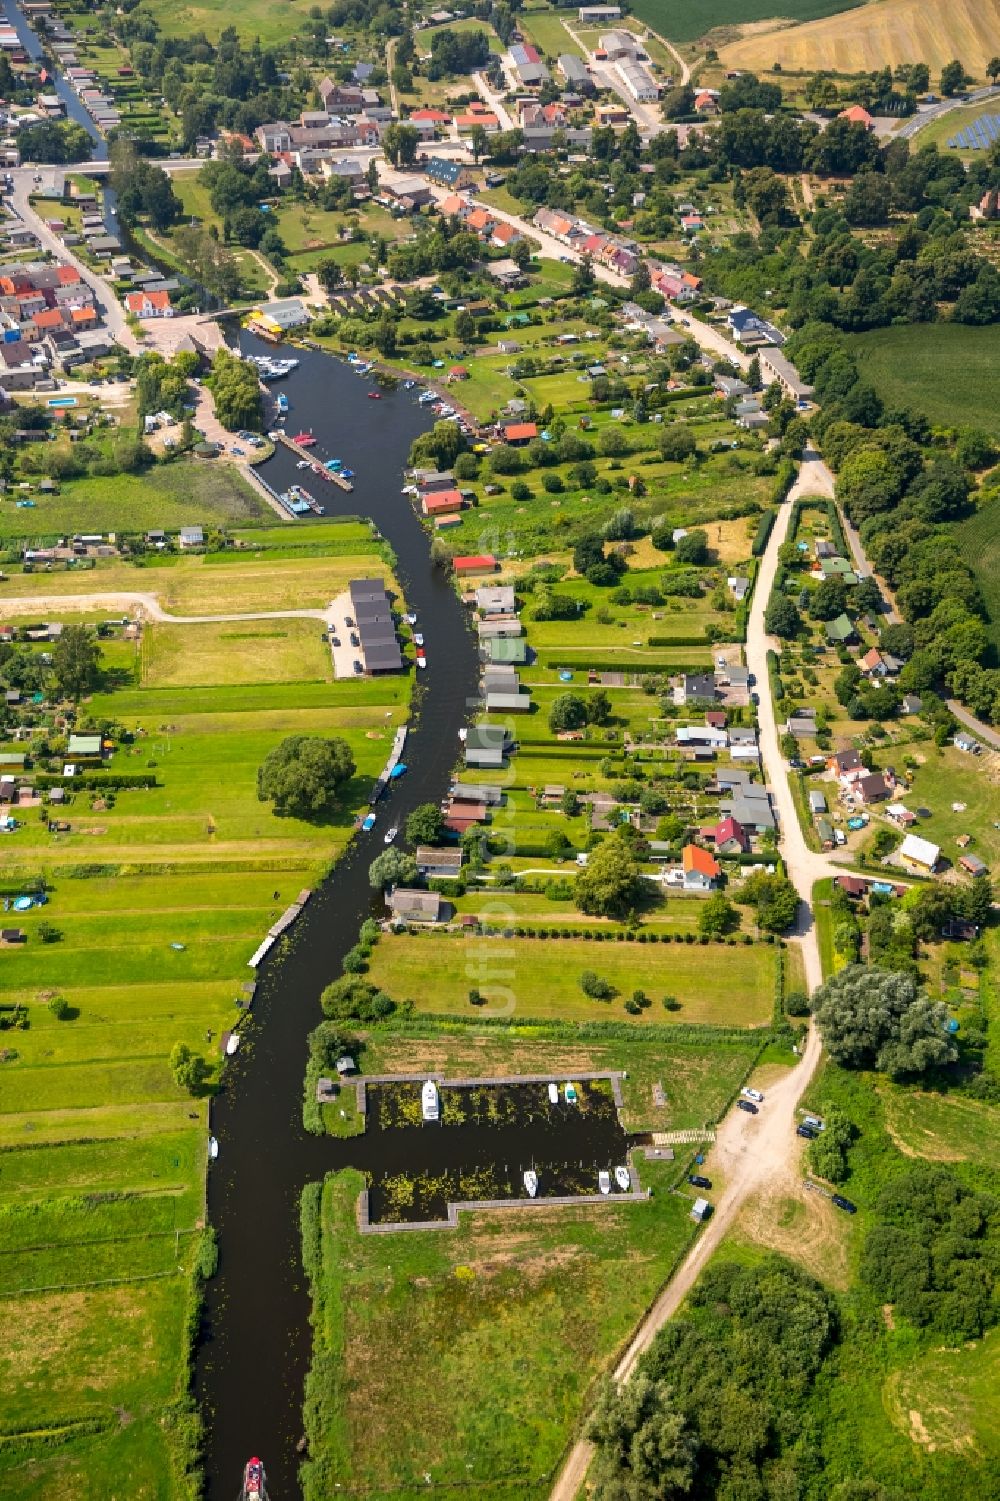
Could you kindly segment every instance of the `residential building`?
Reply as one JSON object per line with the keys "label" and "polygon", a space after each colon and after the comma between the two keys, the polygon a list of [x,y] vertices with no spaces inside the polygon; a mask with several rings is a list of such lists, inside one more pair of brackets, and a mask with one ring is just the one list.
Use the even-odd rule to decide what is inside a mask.
{"label": "residential building", "polygon": [[784,356],[777,348],[767,345],[757,350],[763,384],[768,385],[777,381],[786,395],[796,402],[809,400],[814,394],[814,387],[803,380],[793,363]]}
{"label": "residential building", "polygon": [[565,53],[558,56],[556,64],[557,70],[567,85],[573,90],[582,94],[594,94],[596,89],[593,79],[582,60],[574,54]]}
{"label": "residential building", "polygon": [[932,873],[936,870],[940,857],[940,850],[938,846],[927,840],[913,834],[907,834],[899,848],[898,855],[904,865],[921,873]]}
{"label": "residential building", "polygon": [[539,87],[550,78],[548,70],[542,61],[539,53],[532,45],[520,43],[511,47],[509,56],[518,79],[522,86],[529,88]]}
{"label": "residential building", "polygon": [[125,299],[126,310],[141,319],[168,318],[174,316],[169,293],[160,291],[140,291],[127,293]]}
{"label": "residential building", "polygon": [[507,741],[506,730],[503,725],[485,723],[471,727],[468,731],[465,743],[465,761],[467,766],[503,767]]}
{"label": "residential building", "polygon": [[467,164],[445,158],[432,157],[422,164],[422,169],[431,182],[439,186],[446,187],[456,192],[472,187],[476,180],[475,174]]}
{"label": "residential building", "polygon": [[476,608],[485,616],[512,615],[516,608],[515,591],[512,585],[483,586],[476,589]]}
{"label": "residential building", "polygon": [[464,858],[464,852],[459,848],[439,848],[431,846],[418,846],[415,851],[415,858],[418,872],[424,879],[436,879],[455,878],[460,874]]}
{"label": "residential building", "polygon": [[686,889],[705,891],[713,889],[721,873],[721,868],[717,860],[707,851],[696,845],[688,844],[683,847],[682,856],[683,884]]}
{"label": "residential building", "polygon": [[[727,315],[727,323],[737,343],[751,347],[775,346],[775,350],[784,343],[784,336],[770,323],[744,305],[735,305]],[[771,356],[771,348],[767,353]]]}
{"label": "residential building", "polygon": [[483,554],[479,555],[465,555],[455,556],[452,561],[453,570],[460,576],[481,573],[495,573],[498,569],[498,563],[496,557],[490,554]]}
{"label": "residential building", "polygon": [[386,904],[394,918],[403,921],[434,923],[442,920],[442,909],[447,905],[439,893],[408,888],[394,887],[386,897]]}
{"label": "residential building", "polygon": [[538,428],[534,422],[522,422],[502,425],[501,430],[503,441],[510,446],[523,447],[538,437]]}
{"label": "residential building", "polygon": [[602,23],[621,19],[622,12],[620,5],[598,5],[581,6],[578,10],[578,19],[581,24],[588,25],[598,25]]}
{"label": "residential building", "polygon": [[856,634],[854,625],[846,614],[841,614],[833,620],[826,623],[825,627],[827,639],[833,644],[845,644],[855,639]]}
{"label": "residential building", "polygon": [[853,105],[841,111],[838,118],[845,119],[850,123],[862,125],[867,132],[875,129],[873,118],[866,109],[859,105]]}

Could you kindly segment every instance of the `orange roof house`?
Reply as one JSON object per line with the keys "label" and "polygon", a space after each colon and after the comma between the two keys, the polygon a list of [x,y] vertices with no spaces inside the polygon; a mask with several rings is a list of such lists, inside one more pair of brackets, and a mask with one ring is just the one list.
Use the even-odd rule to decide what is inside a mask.
{"label": "orange roof house", "polygon": [[710,889],[721,873],[721,867],[718,862],[709,852],[697,845],[688,844],[683,847],[682,862],[684,885],[696,889]]}
{"label": "orange roof house", "polygon": [[714,94],[704,91],[696,95],[694,102],[694,108],[697,113],[716,113],[718,109],[718,102]]}
{"label": "orange roof house", "polygon": [[492,234],[492,244],[503,247],[519,242],[521,238],[520,231],[514,226],[504,222],[494,226]]}
{"label": "orange roof house", "polygon": [[465,223],[467,227],[479,234],[491,230],[494,222],[488,211],[482,208],[476,208],[466,216]]}
{"label": "orange roof house", "polygon": [[433,108],[425,107],[411,112],[408,118],[412,120],[423,121],[438,124],[449,124],[452,118],[447,112]]}
{"label": "orange roof house", "polygon": [[451,216],[462,215],[468,206],[465,200],[459,194],[453,194],[441,201],[439,205],[439,210],[442,215],[450,217]]}
{"label": "orange roof house", "polygon": [[74,327],[89,327],[97,323],[97,317],[96,310],[91,306],[71,309],[71,318]]}
{"label": "orange roof house", "polygon": [[52,308],[40,311],[32,316],[32,321],[39,332],[48,331],[64,327],[65,321],[61,309]]}
{"label": "orange roof house", "polygon": [[74,266],[67,265],[59,265],[56,269],[56,273],[58,281],[61,286],[67,286],[80,284],[81,279],[80,275]]}
{"label": "orange roof house", "polygon": [[504,438],[507,443],[515,446],[529,442],[538,436],[537,424],[531,422],[507,424],[503,429]]}
{"label": "orange roof house", "polygon": [[873,118],[866,109],[859,105],[854,105],[841,111],[839,117],[847,120],[852,123],[862,124],[866,130],[872,130],[874,126]]}
{"label": "orange roof house", "polygon": [[450,514],[461,510],[464,504],[461,492],[456,489],[428,494],[422,497],[421,504],[424,515],[433,516]]}
{"label": "orange roof house", "polygon": [[478,555],[456,556],[453,560],[453,566],[457,574],[488,573],[495,572],[498,567],[497,558],[493,555]]}

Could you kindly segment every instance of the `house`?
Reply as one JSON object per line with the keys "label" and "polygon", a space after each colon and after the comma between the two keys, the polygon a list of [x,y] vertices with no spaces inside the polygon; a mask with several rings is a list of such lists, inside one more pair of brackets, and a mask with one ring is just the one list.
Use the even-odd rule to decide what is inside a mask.
{"label": "house", "polygon": [[809,791],[808,798],[809,811],[813,814],[825,814],[828,810],[827,801],[825,795],[819,790]]}
{"label": "house", "polygon": [[507,743],[506,729],[503,725],[484,723],[470,728],[465,741],[465,763],[470,766],[481,766],[502,767]]}
{"label": "house", "polygon": [[713,1207],[710,1202],[702,1197],[696,1197],[688,1217],[697,1223],[702,1223],[711,1215]]}
{"label": "house", "polygon": [[616,61],[626,58],[633,58],[644,55],[642,43],[636,35],[623,29],[616,29],[599,36],[599,50],[603,52],[609,61]]}
{"label": "house", "polygon": [[647,67],[637,60],[631,59],[624,59],[617,64],[616,70],[627,92],[638,102],[655,102],[660,96],[660,87]]}
{"label": "house", "polygon": [[714,702],[716,695],[716,684],[713,676],[706,674],[685,674],[682,681],[682,697],[685,704],[701,701]]}
{"label": "house", "polygon": [[813,711],[809,713],[804,709],[798,713],[790,716],[785,725],[784,732],[798,738],[815,736],[817,729]]}
{"label": "house", "polygon": [[421,494],[444,491],[456,488],[453,473],[449,471],[440,471],[424,469],[414,469],[413,478]]}
{"label": "house", "polygon": [[513,225],[506,223],[493,223],[490,243],[497,248],[506,249],[520,242],[522,238],[520,231]]}
{"label": "house", "polygon": [[525,665],[528,659],[528,650],[526,641],[522,638],[492,637],[482,643],[488,662],[492,665]]}
{"label": "house", "polygon": [[440,893],[399,887],[394,887],[386,897],[386,904],[395,919],[413,922],[435,923],[442,920],[442,910],[446,905]]}
{"label": "house", "polygon": [[476,589],[476,607],[484,616],[513,614],[516,607],[515,592],[513,586],[484,586]]}
{"label": "house", "polygon": [[864,775],[866,770],[857,751],[852,748],[847,748],[836,753],[828,759],[827,764],[828,769],[841,779],[855,780],[857,776]]}
{"label": "house", "polygon": [[503,425],[501,429],[504,442],[511,446],[518,447],[524,446],[538,437],[538,429],[536,424],[532,422],[523,422]]}
{"label": "house", "polygon": [[867,895],[868,883],[862,878],[846,875],[839,875],[834,878],[834,883],[849,897],[855,900],[863,899]]}
{"label": "house", "polygon": [[460,874],[464,858],[464,852],[460,849],[452,848],[440,849],[430,846],[418,846],[415,852],[415,856],[418,872],[425,879],[440,879],[455,878]]}
{"label": "house", "polygon": [[139,291],[127,293],[125,300],[127,312],[142,319],[173,316],[169,293],[158,291]]}
{"label": "house", "polygon": [[847,615],[842,613],[833,620],[826,623],[825,627],[827,639],[834,644],[845,644],[855,639],[856,635],[855,628]]}
{"label": "house", "polygon": [[886,815],[901,827],[909,827],[916,822],[916,815],[902,803],[894,803],[886,809]]}
{"label": "house", "polygon": [[467,802],[481,804],[485,807],[495,807],[503,804],[504,794],[503,788],[496,784],[453,782],[450,790],[452,799],[457,803]]}
{"label": "house", "polygon": [[858,659],[858,666],[865,675],[882,677],[886,676],[888,670],[882,655],[877,648],[873,647]]}
{"label": "house", "polygon": [[832,849],[835,844],[834,830],[830,822],[825,818],[822,817],[817,820],[816,825],[817,834],[820,841],[821,847],[824,851]]}
{"label": "house", "polygon": [[749,852],[750,840],[748,833],[738,821],[731,816],[727,816],[714,826],[701,831],[704,836],[712,840],[718,854],[731,856]]}
{"label": "house", "polygon": [[721,868],[717,860],[707,851],[697,845],[686,844],[682,852],[683,885],[685,889],[705,891],[713,889],[718,878],[721,874]]}
{"label": "house", "polygon": [[974,878],[988,875],[988,867],[984,861],[974,854],[964,853],[958,859],[958,866]]}
{"label": "house", "polygon": [[882,773],[873,772],[858,778],[855,783],[855,790],[866,805],[884,801],[890,797],[891,788]]}
{"label": "house", "polygon": [[498,562],[495,556],[490,554],[472,555],[457,556],[452,559],[452,566],[457,575],[469,575],[479,573],[495,573],[498,569]]}
{"label": "house", "polygon": [[737,603],[742,602],[746,596],[750,586],[750,578],[743,576],[732,576],[727,578],[727,586],[732,594]]}
{"label": "house", "polygon": [[970,205],[969,212],[970,218],[975,221],[991,221],[1000,217],[1000,191],[995,189],[988,189],[977,203]]}
{"label": "house", "polygon": [[729,749],[731,758],[735,761],[759,761],[759,749],[757,743],[756,731],[751,727],[734,727],[729,732]]}
{"label": "house", "polygon": [[[789,360],[776,348],[769,345],[757,350],[762,380],[766,386],[777,382],[787,396],[798,403],[805,402],[814,395],[814,387],[803,380],[793,363]],[[762,324],[762,327],[770,328],[770,325]]]}
{"label": "house", "polygon": [[978,742],[970,736],[964,733],[960,733],[955,735],[953,742],[956,748],[965,753],[976,755],[980,753],[980,746]]}
{"label": "house", "polygon": [[853,105],[841,111],[838,118],[845,119],[850,123],[862,125],[866,131],[872,131],[874,127],[874,119],[865,108],[859,105]]}
{"label": "house", "polygon": [[566,53],[558,55],[556,68],[569,88],[575,92],[589,95],[596,93],[596,87],[593,79],[586,66],[578,56]]}
{"label": "house", "polygon": [[453,514],[462,510],[464,506],[463,496],[458,489],[453,489],[421,494],[421,508],[424,516],[435,516]]}
{"label": "house", "polygon": [[548,80],[549,74],[537,50],[529,44],[519,43],[511,47],[509,55],[513,67],[522,86],[529,88],[539,87]]}
{"label": "house", "polygon": [[[727,314],[727,324],[737,343],[754,347],[769,346],[781,346],[784,342],[784,336],[771,324],[745,305],[737,304]],[[769,348],[768,352],[770,357],[777,351]]]}
{"label": "house", "polygon": [[200,526],[186,526],[180,528],[179,539],[180,548],[198,547],[204,545],[204,529]]}
{"label": "house", "polygon": [[604,22],[620,20],[622,13],[620,5],[589,5],[578,7],[578,19],[581,24],[588,25],[598,25]]}
{"label": "house", "polygon": [[455,192],[472,187],[476,180],[474,172],[468,165],[454,160],[430,156],[422,168],[429,180],[437,186],[446,187]]}
{"label": "house", "polygon": [[690,745],[707,746],[717,749],[725,748],[728,744],[728,735],[725,729],[712,726],[706,723],[702,725],[686,726],[678,726],[675,731],[675,738],[678,745]]}
{"label": "house", "polygon": [[898,853],[900,860],[909,867],[919,872],[934,873],[940,858],[940,848],[927,840],[913,834],[907,834],[899,848]]}
{"label": "house", "polygon": [[908,694],[903,697],[901,705],[902,713],[909,716],[919,714],[922,710],[922,699],[916,695]]}
{"label": "house", "polygon": [[73,757],[90,758],[100,758],[102,754],[102,739],[100,735],[93,735],[71,734],[68,739],[68,754]]}

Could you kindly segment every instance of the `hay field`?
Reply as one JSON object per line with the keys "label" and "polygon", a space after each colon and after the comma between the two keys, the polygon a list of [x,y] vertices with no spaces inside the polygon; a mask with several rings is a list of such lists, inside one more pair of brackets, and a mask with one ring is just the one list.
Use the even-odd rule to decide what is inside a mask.
{"label": "hay field", "polygon": [[814,71],[820,68],[849,73],[923,60],[930,66],[933,84],[943,64],[958,57],[973,76],[983,80],[985,65],[1000,49],[1000,0],[874,0],[852,12],[848,22],[839,14],[777,32],[767,32],[744,38],[721,51],[725,67],[767,71],[777,60],[785,71]]}

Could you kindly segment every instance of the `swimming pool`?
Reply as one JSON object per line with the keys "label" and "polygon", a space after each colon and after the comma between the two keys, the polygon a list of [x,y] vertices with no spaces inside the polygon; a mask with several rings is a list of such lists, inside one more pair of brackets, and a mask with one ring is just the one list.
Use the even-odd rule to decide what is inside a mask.
{"label": "swimming pool", "polygon": [[47,406],[51,408],[69,408],[74,407],[78,404],[78,400],[75,396],[65,397],[51,398],[47,400]]}

